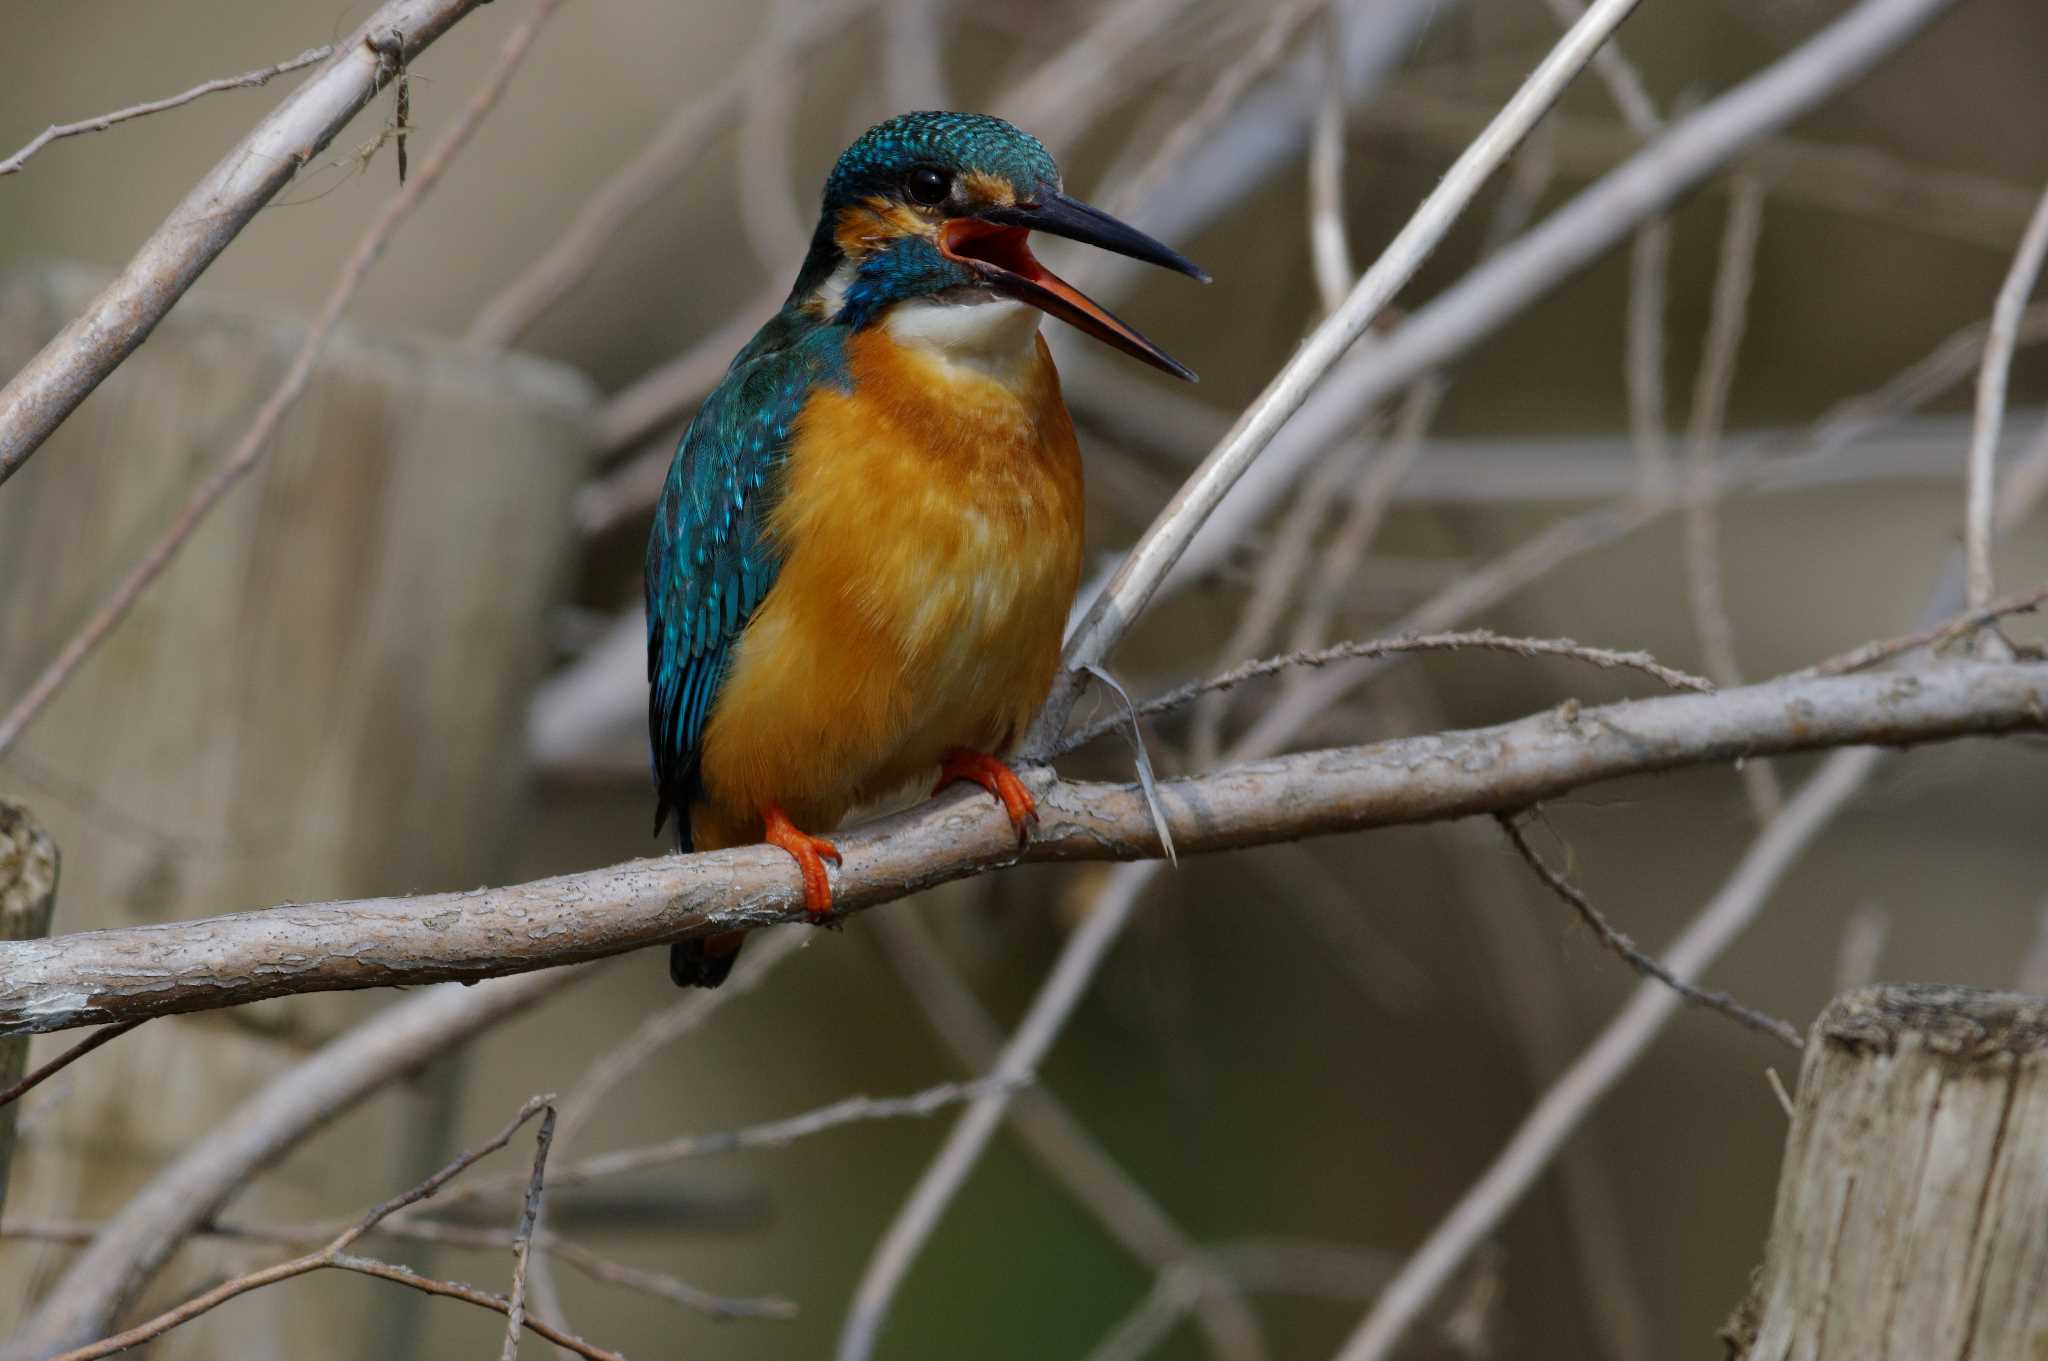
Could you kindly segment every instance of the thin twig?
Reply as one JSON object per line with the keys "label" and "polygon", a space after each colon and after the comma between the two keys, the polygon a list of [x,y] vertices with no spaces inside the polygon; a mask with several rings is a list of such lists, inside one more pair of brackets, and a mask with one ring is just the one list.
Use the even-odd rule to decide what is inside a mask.
{"label": "thin twig", "polygon": [[1135,706],[1124,686],[1105,668],[1092,664],[1087,668],[1092,677],[1115,695],[1124,707],[1128,722],[1127,733],[1133,752],[1139,785],[1151,813],[1161,850],[1170,865],[1178,867],[1178,857],[1164,810],[1159,801],[1156,778]]}
{"label": "thin twig", "polygon": [[[418,1276],[407,1269],[348,1254],[347,1248],[387,1217],[433,1196],[439,1189],[482,1158],[504,1147],[522,1125],[536,1114],[550,1108],[551,1097],[539,1096],[530,1099],[494,1137],[480,1146],[464,1152],[422,1182],[366,1211],[318,1251],[230,1279],[170,1310],[122,1332],[53,1357],[49,1361],[91,1361],[148,1342],[234,1298],[259,1288],[324,1268],[358,1271],[502,1310],[512,1317],[515,1305],[470,1287]],[[616,1354],[598,1349],[531,1319],[523,1325],[589,1357],[614,1358]]]}
{"label": "thin twig", "polygon": [[2008,595],[1966,611],[1937,625],[1889,640],[1873,641],[1792,674],[1799,676],[1834,676],[1863,670],[1911,651],[1942,645],[1974,633],[1985,625],[2007,616],[2032,612],[2048,601],[2048,585]]}
{"label": "thin twig", "polygon": [[[1696,381],[1686,443],[1685,561],[1691,611],[1708,674],[1721,686],[1739,685],[1742,679],[1722,578],[1717,507],[1719,449],[1747,316],[1761,227],[1764,193],[1761,184],[1749,176],[1738,176],[1728,206],[1705,341]],[[1784,798],[1773,768],[1762,762],[1744,762],[1738,767],[1754,813],[1760,822],[1776,814]]]}
{"label": "thin twig", "polygon": [[716,990],[699,990],[644,1018],[636,1029],[589,1068],[581,1080],[561,1101],[560,1146],[564,1157],[590,1120],[606,1107],[606,1099],[616,1086],[665,1048],[703,1024],[713,1014],[752,992],[776,967],[799,952],[811,939],[810,933],[798,929],[755,933],[731,976]]}
{"label": "thin twig", "polygon": [[[1233,1281],[1213,1265],[1204,1269],[1205,1256],[1191,1236],[1103,1148],[1066,1104],[1042,1082],[1018,1092],[1008,1111],[1010,1127],[1043,1168],[1125,1250],[1158,1273],[1179,1267],[1182,1278],[1199,1287],[1193,1305],[1196,1319],[1218,1361],[1262,1361],[1270,1354],[1257,1318]],[[998,1063],[1004,1041],[1001,1031],[948,960],[914,910],[876,915],[874,929],[888,959],[935,1033],[968,1072],[984,1072]]]}
{"label": "thin twig", "polygon": [[27,1320],[16,1326],[10,1342],[34,1356],[79,1345],[103,1334],[136,1299],[186,1236],[201,1229],[216,1210],[255,1174],[370,1095],[510,1014],[529,1014],[548,998],[592,973],[573,969],[487,983],[476,988],[427,989],[381,1010],[266,1084],[144,1184],[74,1259]]}
{"label": "thin twig", "polygon": [[[795,1302],[779,1297],[730,1297],[713,1294],[673,1276],[624,1265],[539,1226],[531,1237],[534,1250],[560,1259],[593,1280],[649,1294],[721,1319],[750,1318],[789,1319],[799,1312]],[[364,1235],[464,1249],[501,1251],[515,1246],[512,1231],[456,1224],[408,1213],[379,1223]],[[191,1236],[288,1246],[303,1246],[324,1242],[337,1230],[333,1223],[262,1226],[216,1220],[196,1230]],[[7,1219],[0,1222],[0,1238],[75,1245],[92,1242],[107,1226],[101,1222]],[[462,1186],[439,1201],[443,1211],[459,1203]]]}
{"label": "thin twig", "polygon": [[1358,275],[1351,256],[1344,196],[1345,100],[1343,64],[1333,10],[1324,17],[1329,36],[1325,46],[1322,97],[1317,112],[1310,148],[1308,183],[1309,194],[1308,215],[1311,265],[1325,316],[1336,311]]}
{"label": "thin twig", "polygon": [[[1498,853],[1497,833],[1478,818],[1442,825],[1436,837],[1463,922],[1445,925],[1476,940],[1485,974],[1475,981],[1497,1011],[1497,1032],[1522,1068],[1511,1101],[1531,1102],[1568,1066],[1584,1041],[1574,1000],[1581,983],[1556,955],[1546,917],[1522,909],[1530,892],[1523,869]],[[1586,1302],[1603,1344],[1597,1351],[1603,1361],[1635,1361],[1655,1355],[1650,1309],[1643,1297],[1643,1262],[1630,1243],[1613,1164],[1594,1140],[1577,1140],[1560,1151],[1554,1182],[1564,1234],[1584,1280],[1601,1282]],[[1397,698],[1427,728],[1446,726],[1427,679],[1410,673]]]}
{"label": "thin twig", "polygon": [[[1672,231],[1669,216],[1659,216],[1638,228],[1631,240],[1625,372],[1631,433],[1638,461],[1638,494],[1648,501],[1667,497],[1672,489],[1674,463],[1667,438],[1663,370],[1665,348],[1664,321]],[[1639,72],[1616,41],[1608,43],[1594,58],[1594,71],[1606,87],[1628,129],[1644,144],[1654,141],[1665,125]],[[1584,12],[1583,0],[1545,0],[1560,23],[1572,23]]]}
{"label": "thin twig", "polygon": [[[1703,693],[1716,689],[1710,680],[1662,664],[1647,653],[1588,647],[1572,640],[1507,637],[1481,629],[1373,640],[1352,640],[1322,648],[1301,650],[1241,664],[1215,676],[1186,683],[1138,705],[1135,713],[1140,719],[1184,707],[1200,695],[1228,689],[1296,667],[1322,667],[1341,661],[1414,653],[1473,649],[1505,652],[1524,657],[1564,657],[1607,669],[1629,669],[1651,676],[1675,690]],[[1064,738],[1054,754],[1065,753],[1124,725],[1126,718],[1111,715]]]}
{"label": "thin twig", "polygon": [[[1385,1361],[1471,1253],[1488,1240],[1594,1106],[1641,1057],[1681,1004],[1677,994],[1660,982],[1644,982],[1611,1023],[1535,1105],[1495,1160],[1403,1265],[1338,1355],[1338,1361]],[[1667,967],[1679,980],[1694,981],[1760,913],[1778,882],[1863,785],[1884,757],[1877,749],[1865,747],[1832,754],[1754,841],[1739,865],[1666,953]]]}
{"label": "thin twig", "polygon": [[1087,1354],[1085,1361],[1138,1361],[1168,1337],[1178,1320],[1199,1303],[1207,1277],[1222,1269],[1241,1287],[1271,1293],[1359,1303],[1368,1302],[1395,1267],[1389,1254],[1339,1245],[1285,1240],[1258,1239],[1220,1244],[1205,1251],[1199,1261],[1173,1264],[1156,1274],[1152,1288],[1141,1302]]}
{"label": "thin twig", "polygon": [[[1266,647],[1298,592],[1297,586],[1315,561],[1314,550],[1325,517],[1337,507],[1340,488],[1354,479],[1372,450],[1371,443],[1361,440],[1337,446],[1312,471],[1274,531],[1272,549],[1263,556],[1253,588],[1221,650],[1223,656],[1238,656]],[[1222,747],[1222,727],[1229,707],[1223,687],[1207,690],[1193,712],[1188,749],[1190,765],[1198,769],[1213,766]]]}
{"label": "thin twig", "polygon": [[863,1361],[871,1355],[901,1282],[1001,1122],[1014,1087],[1030,1079],[1135,908],[1157,862],[1142,862],[1117,867],[1085,920],[1072,936],[986,1080],[999,1085],[977,1097],[898,1213],[874,1253],[856,1291],[836,1348],[837,1361]]}
{"label": "thin twig", "polygon": [[544,1187],[545,1166],[555,1130],[556,1109],[551,1101],[544,1108],[536,1139],[536,1146],[528,1188],[513,1243],[514,1270],[507,1311],[507,1331],[499,1361],[516,1361],[526,1316],[526,1291],[529,1260],[533,1250],[533,1236],[540,1213]]}
{"label": "thin twig", "polygon": [[0,161],[0,176],[12,175],[22,169],[25,163],[51,142],[59,139],[106,130],[122,122],[176,108],[216,92],[262,86],[277,76],[301,69],[330,57],[335,49],[331,44],[309,49],[286,61],[233,76],[205,81],[177,95],[132,106],[68,124],[51,125],[11,156]]}
{"label": "thin twig", "polygon": [[1496,818],[1514,849],[1553,893],[1570,905],[1601,943],[1638,973],[1662,983],[1693,1004],[1719,1011],[1750,1029],[1773,1036],[1797,1050],[1803,1049],[1803,1037],[1796,1026],[1741,1003],[1726,993],[1699,988],[1675,976],[1671,970],[1644,952],[1592,905],[1583,892],[1554,870],[1538,853],[1522,829],[1520,815],[1502,814]]}
{"label": "thin twig", "polygon": [[[1353,582],[1396,494],[1420,462],[1428,432],[1450,387],[1449,375],[1439,370],[1422,376],[1406,390],[1395,417],[1393,430],[1353,491],[1351,504],[1326,553],[1319,573],[1320,585],[1301,606],[1290,641],[1295,650],[1324,647],[1344,593]],[[1524,230],[1553,175],[1552,140],[1539,128],[1515,157],[1502,196],[1489,221],[1478,258],[1488,259]]]}
{"label": "thin twig", "polygon": [[[495,64],[416,176],[394,194],[355,247],[302,341],[287,373],[267,398],[230,456],[205,479],[168,526],[124,576],[0,722],[0,754],[7,753],[46,704],[115,627],[182,548],[210,511],[250,472],[269,447],[278,425],[304,392],[327,339],[392,235],[436,184],[498,100],[530,48],[541,26],[563,0],[537,0],[531,15],[508,35]],[[401,47],[413,40],[409,32],[398,42]]]}
{"label": "thin twig", "polygon": [[[781,929],[752,944],[725,985],[715,990],[693,990],[678,1002],[645,1018],[632,1034],[596,1062],[561,1103],[556,1160],[565,1160],[586,1123],[603,1109],[613,1088],[660,1051],[736,1000],[750,993],[775,967],[803,946],[807,933]],[[724,1301],[672,1278],[664,1278],[664,1289],[655,1292],[726,1318],[765,1311],[740,1302]],[[549,1255],[543,1254],[533,1265],[530,1286],[542,1311],[570,1321],[555,1286]],[[766,1314],[785,1318],[795,1311],[793,1304],[777,1300],[766,1303]],[[556,1254],[588,1273],[592,1264],[575,1260],[573,1248]],[[474,1182],[465,1190],[482,1189],[482,1183]]]}
{"label": "thin twig", "polygon": [[[1908,366],[1876,389],[1838,402],[1809,426],[1802,439],[1810,447],[1795,457],[1803,461],[1822,460],[1932,402],[1978,370],[1985,356],[1993,321],[1988,317],[1959,328],[1918,361]],[[2027,307],[2018,320],[2014,344],[2031,346],[2048,339],[2048,302]]]}
{"label": "thin twig", "polygon": [[2027,227],[1996,300],[1978,377],[1973,430],[1968,453],[1965,533],[1968,605],[1984,606],[1991,598],[1994,584],[1992,553],[1994,535],[1995,459],[2003,422],[2009,373],[2023,309],[2038,280],[2048,249],[2048,191],[2044,191]]}
{"label": "thin twig", "polygon": [[1055,741],[1080,690],[1071,668],[1103,661],[1221,499],[1435,249],[1481,189],[1638,0],[1597,0],[1586,16],[1565,35],[1496,117],[1455,163],[1351,291],[1342,306],[1318,327],[1154,522],[1071,635],[1063,660],[1068,669],[1026,740],[1026,750],[1043,750]]}
{"label": "thin twig", "polygon": [[[425,1277],[405,1266],[343,1253],[327,1265],[411,1287],[424,1293],[459,1300],[499,1312],[508,1312],[509,1302],[502,1297],[463,1283]],[[627,1361],[623,1354],[597,1346],[549,1322],[529,1316],[523,1322],[524,1328],[556,1346],[593,1361]]]}
{"label": "thin twig", "polygon": [[142,1024],[141,1018],[103,1027],[26,1075],[12,1086],[0,1091],[0,1108],[6,1107],[55,1074],[99,1047]]}
{"label": "thin twig", "polygon": [[[1593,70],[1609,93],[1629,130],[1642,142],[1652,141],[1665,124],[1639,71],[1627,57],[1618,41],[1609,41],[1594,57]],[[1545,0],[1559,23],[1568,26],[1581,18],[1585,10],[1584,0]]]}
{"label": "thin twig", "polygon": [[[942,1083],[905,1096],[882,1098],[854,1095],[802,1114],[730,1130],[678,1137],[656,1143],[587,1157],[558,1165],[550,1180],[556,1190],[701,1157],[763,1147],[782,1147],[803,1138],[854,1123],[925,1117],[937,1111],[997,1091],[1006,1091],[1029,1081],[1029,1077],[1009,1081],[992,1077],[969,1083]],[[442,1205],[441,1209],[507,1190],[519,1181],[516,1177],[500,1176],[476,1180]]]}
{"label": "thin twig", "polygon": [[[1667,133],[1416,311],[1379,344],[1353,349],[1306,398],[1295,385],[1322,350],[1313,338],[1236,426],[1119,570],[1120,584],[1099,596],[1076,640],[1091,656],[1123,636],[1163,578],[1185,582],[1237,545],[1278,499],[1296,487],[1306,466],[1384,397],[1449,362],[1773,130],[1811,110],[1909,38],[1957,0],[1865,0],[1794,51],[1671,127]],[[1070,707],[1073,679],[1069,675],[1026,746],[1033,753],[1049,748]],[[1256,471],[1238,483],[1238,476],[1256,456]],[[1262,457],[1253,452],[1269,440],[1272,446]],[[1227,502],[1220,491],[1237,483]],[[1175,566],[1183,546],[1189,561]]]}
{"label": "thin twig", "polygon": [[1272,6],[1255,40],[1211,80],[1198,107],[1179,121],[1139,167],[1118,176],[1114,191],[1104,203],[1113,214],[1128,216],[1179,167],[1193,149],[1209,140],[1256,82],[1269,73],[1286,53],[1287,46],[1302,23],[1330,0],[1286,0]]}
{"label": "thin twig", "polygon": [[[739,180],[735,195],[739,215],[734,234],[743,240],[765,270],[776,274],[804,256],[811,230],[795,194],[792,149],[796,104],[808,86],[785,71],[751,82],[743,98],[735,169]],[[769,32],[783,32],[795,28],[809,0],[774,0],[769,7]]]}
{"label": "thin twig", "polygon": [[[870,0],[824,0],[801,11],[793,25],[773,27],[760,43],[729,75],[705,92],[679,105],[645,145],[581,200],[573,216],[549,248],[495,294],[478,313],[465,336],[469,343],[498,349],[513,344],[545,312],[574,289],[605,256],[617,231],[672,184],[682,173],[698,163],[704,142],[738,111],[748,94],[765,80],[792,80],[799,57],[808,48],[831,38],[874,2]],[[742,318],[749,332],[758,322],[750,309]],[[728,354],[746,339],[743,333],[726,349]]]}
{"label": "thin twig", "polygon": [[1639,228],[1631,238],[1629,288],[1626,323],[1625,378],[1631,435],[1637,458],[1639,496],[1648,501],[1669,498],[1674,490],[1674,465],[1667,428],[1664,375],[1665,343],[1664,328],[1672,231],[1669,217],[1658,217]]}

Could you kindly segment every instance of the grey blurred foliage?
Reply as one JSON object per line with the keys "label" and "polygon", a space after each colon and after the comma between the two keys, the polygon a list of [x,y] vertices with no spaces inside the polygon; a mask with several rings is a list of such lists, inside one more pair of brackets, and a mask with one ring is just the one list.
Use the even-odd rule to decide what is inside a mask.
{"label": "grey blurred foliage", "polygon": [[[1559,1069],[1635,986],[1487,828],[1413,828],[1187,862],[1159,881],[1040,1077],[1196,1242],[1239,1245],[1273,1358],[1324,1358],[1350,1333],[1376,1276],[1432,1228]],[[2035,0],[1970,0],[1758,159],[1761,231],[1719,453],[1803,450],[1802,430],[1987,316],[2048,165],[2048,11]],[[1611,1095],[1402,1356],[1704,1356],[1762,1251],[1785,1121],[1763,1073],[1783,1051],[1713,1015],[1687,1012]],[[1631,261],[1623,248],[1527,311],[1454,368],[1405,490],[1347,580],[1319,578],[1344,517],[1282,511],[1226,562],[1144,620],[1113,665],[1135,698],[1220,668],[1264,567],[1300,532],[1318,549],[1258,651],[1284,651],[1303,604],[1332,593],[1330,637],[1370,637],[1442,587],[1633,477],[1624,364]],[[518,342],[616,395],[787,281],[778,222],[808,228],[816,187],[837,148],[907,95],[984,108],[1109,8],[1079,0],[982,5],[883,3],[784,63]],[[2048,866],[2040,740],[1933,747],[1892,761],[1799,864],[1711,981],[1800,1024],[1833,993],[1841,957],[1876,950],[1876,975],[2010,987],[2040,948]],[[582,1334],[633,1356],[826,1356],[869,1251],[952,1119],[943,1109],[560,1191],[548,1221],[563,1236],[720,1294],[792,1297],[796,1319],[722,1321],[556,1269],[560,1306]],[[476,316],[673,110],[736,70],[790,6],[574,0],[441,189],[396,239],[349,314],[355,334],[455,347]],[[1323,313],[1310,256],[1305,126],[1271,172],[1239,184],[1221,218],[1181,244],[1217,276],[1206,291],[1140,284],[1116,303],[1204,376],[1190,395],[1055,333],[1091,458],[1090,551],[1122,549]],[[1734,498],[1717,516],[1724,589],[1740,670],[1765,678],[1911,627],[1960,539],[1968,376],[1839,456],[1850,471]],[[810,947],[612,1092],[576,1137],[580,1155],[794,1115],[852,1093],[903,1094],[967,1075],[924,1023],[865,921]],[[1155,1285],[1005,1132],[910,1277],[881,1352],[895,1357],[1084,1357]],[[58,122],[281,60],[358,24],[370,6],[9,1],[0,56],[0,155]],[[368,1146],[451,1150],[492,1130],[532,1092],[569,1089],[646,1016],[676,1001],[655,958],[631,957],[351,1113],[287,1159],[309,1217],[355,1214],[363,1198],[318,1200],[319,1171]],[[1366,264],[1558,31],[1533,0],[1442,0],[1376,98],[1345,110],[1342,206],[1352,258]],[[0,268],[62,259],[112,269],[294,77],[48,147],[0,188]],[[1716,888],[1757,827],[1742,778],[1711,770],[1627,782],[1548,807],[1542,849],[1653,954]],[[1316,4],[1278,31],[1266,3],[1190,0],[1102,79],[1119,86],[1055,145],[1072,187],[1111,205],[1265,34],[1285,79],[1311,75],[1331,31]],[[1472,623],[1623,648],[1703,671],[1680,530],[1668,515],[1542,577]],[[396,182],[392,153],[350,158],[394,113],[385,94],[238,239],[200,289],[303,315]],[[1461,653],[1412,660],[1304,733],[1303,745],[1479,723],[1647,692],[1642,679],[1523,658]],[[999,1024],[1016,1020],[1103,873],[1038,867],[960,884],[881,911],[917,914]],[[651,797],[628,744],[474,797],[517,800],[482,872],[503,883],[650,854]],[[160,1356],[442,1357],[496,1346],[496,1317],[339,1275],[275,1288],[386,1322],[313,1346],[251,1300],[157,1346]],[[1620,39],[1667,116],[1727,88],[1849,7],[1834,0],[1647,2]],[[1663,370],[1672,448],[1682,456],[1731,196],[1722,176],[1673,214]],[[578,540],[567,602],[546,615],[558,674],[636,598],[644,515]],[[1538,219],[1635,146],[1598,79],[1585,75],[1523,156],[1548,157],[1549,178],[1527,180]],[[508,0],[465,20],[410,72],[416,154],[480,77],[519,7]],[[1401,300],[1411,310],[1471,267],[1506,188],[1494,188]],[[2009,448],[2029,448],[2044,428],[2048,360],[2024,345],[2014,361]],[[119,790],[74,790],[41,766],[0,760],[0,796],[90,811]],[[2048,513],[2038,508],[2000,542],[2002,588],[2048,580]],[[508,1253],[403,1243],[405,1261],[502,1290]],[[0,1277],[48,1281],[69,1249],[0,1242]],[[0,597],[54,590],[82,610],[106,583],[70,580],[58,561],[41,580],[0,580]],[[1186,715],[1148,728],[1162,777],[1189,769]],[[1114,738],[1063,761],[1070,773],[1122,778],[1130,755]],[[59,901],[63,929],[145,918],[133,905]],[[1140,225],[1184,185],[1190,154],[1123,209]],[[1241,694],[1215,721],[1238,733],[1281,693],[1278,683]],[[203,1016],[152,1023],[189,1046],[217,1043],[228,1024]],[[363,892],[457,889],[401,862]],[[249,849],[166,844],[164,876]],[[1202,1330],[1181,1322],[1150,1356],[1210,1356]],[[211,1278],[175,1265],[149,1299],[178,1299]],[[17,1169],[37,1166],[35,1105],[28,1105]],[[455,437],[431,456],[495,466]],[[276,896],[327,897],[334,884],[294,882]],[[511,1198],[471,1210],[508,1227]],[[1792,789],[1816,762],[1777,762]],[[66,870],[96,853],[70,837]]]}

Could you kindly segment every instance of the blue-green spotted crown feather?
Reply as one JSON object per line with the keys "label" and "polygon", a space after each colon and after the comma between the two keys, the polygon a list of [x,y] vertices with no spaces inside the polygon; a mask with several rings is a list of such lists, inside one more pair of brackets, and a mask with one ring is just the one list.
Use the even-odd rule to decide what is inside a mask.
{"label": "blue-green spotted crown feather", "polygon": [[1057,189],[1061,183],[1059,168],[1041,141],[1011,124],[990,115],[941,111],[920,111],[896,116],[871,128],[841,154],[825,185],[824,200],[827,209],[896,187],[910,168],[927,163],[1003,177],[1026,194],[1039,185]]}

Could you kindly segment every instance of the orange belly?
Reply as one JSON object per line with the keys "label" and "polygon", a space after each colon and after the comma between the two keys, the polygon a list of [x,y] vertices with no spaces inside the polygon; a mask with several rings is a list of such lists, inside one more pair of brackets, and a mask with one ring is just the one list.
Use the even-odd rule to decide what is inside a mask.
{"label": "orange belly", "polygon": [[886,797],[931,774],[948,747],[1000,752],[1019,736],[1050,689],[1082,561],[1083,494],[1079,453],[1051,361],[1040,339],[1016,372],[999,377],[899,345],[878,325],[848,341],[852,391],[825,388],[807,404],[792,439],[785,492],[770,521],[784,557],[779,575],[740,640],[704,732],[701,768],[706,800],[692,810],[694,841],[703,849],[760,839],[760,808],[778,803],[801,828],[826,831],[856,805]]}

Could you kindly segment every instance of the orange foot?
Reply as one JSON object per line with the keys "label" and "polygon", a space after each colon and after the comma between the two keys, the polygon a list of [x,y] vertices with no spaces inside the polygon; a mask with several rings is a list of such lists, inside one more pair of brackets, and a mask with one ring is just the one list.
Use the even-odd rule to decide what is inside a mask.
{"label": "orange foot", "polygon": [[841,856],[833,842],[800,831],[777,804],[769,804],[762,811],[765,832],[764,841],[785,850],[796,862],[802,878],[806,910],[815,918],[830,914],[833,907],[832,891],[823,861],[827,859],[840,864]]}
{"label": "orange foot", "polygon": [[978,784],[1001,801],[1017,834],[1019,846],[1026,844],[1038,821],[1035,799],[1015,773],[996,757],[962,748],[956,748],[947,752],[942,760],[940,777],[932,792],[936,794],[954,782],[968,780]]}

